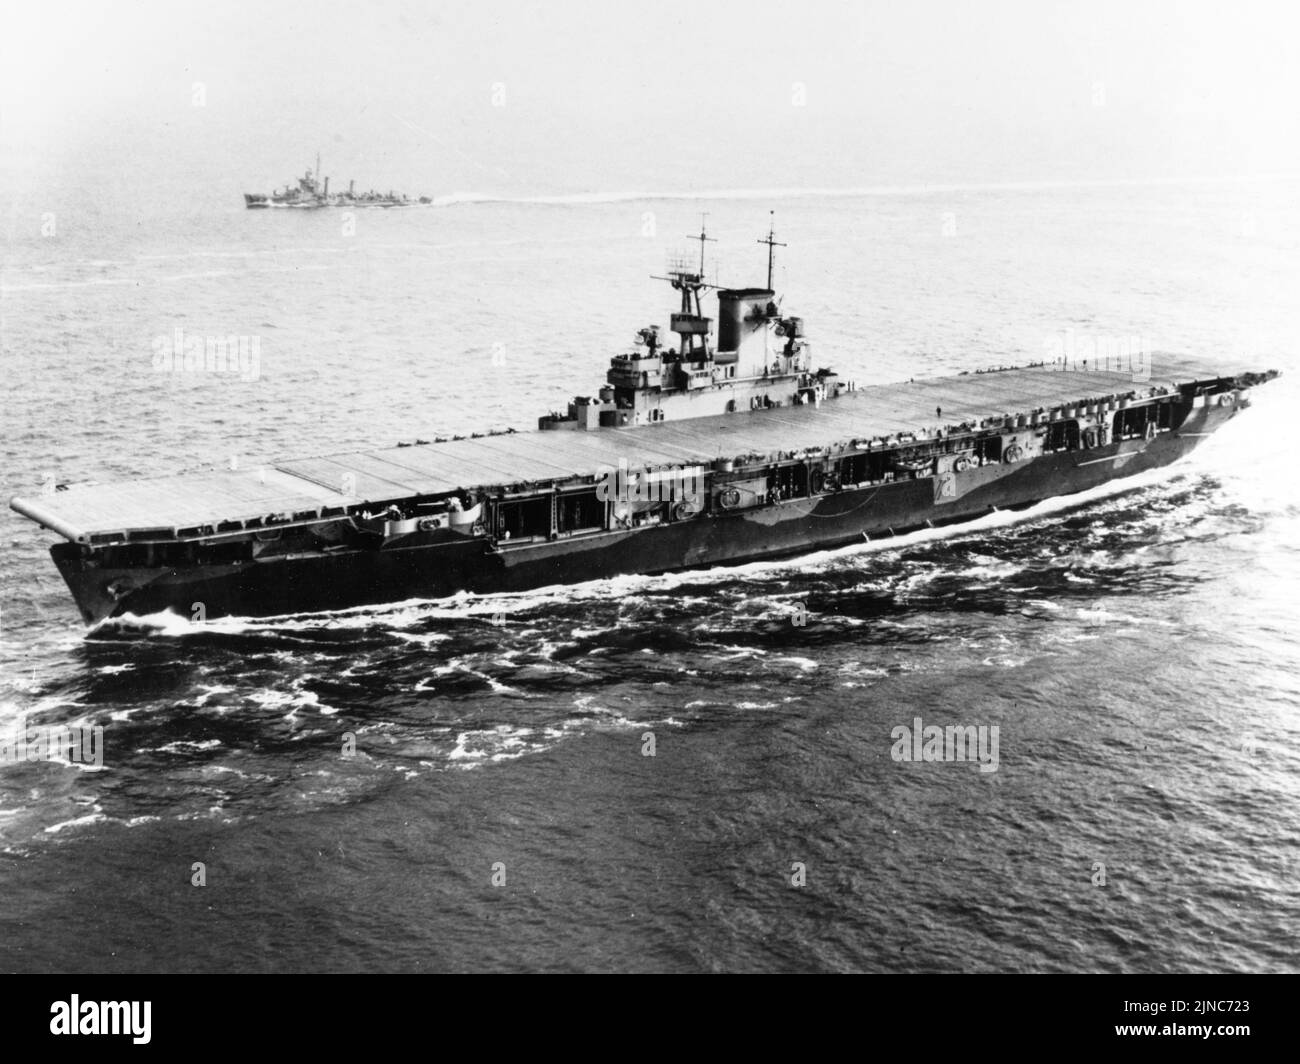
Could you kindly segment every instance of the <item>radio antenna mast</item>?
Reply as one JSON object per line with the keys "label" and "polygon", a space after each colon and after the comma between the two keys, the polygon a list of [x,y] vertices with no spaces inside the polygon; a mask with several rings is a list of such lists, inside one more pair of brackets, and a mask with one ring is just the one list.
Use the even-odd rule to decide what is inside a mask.
{"label": "radio antenna mast", "polygon": [[704,246],[706,242],[716,242],[716,239],[707,237],[706,232],[706,220],[709,212],[702,212],[701,217],[701,233],[697,236],[692,236],[688,235],[688,239],[697,240],[701,243],[700,254],[700,264],[699,275],[702,280],[704,274],[705,248]]}
{"label": "radio antenna mast", "polygon": [[773,262],[773,250],[775,246],[787,247],[787,244],[775,241],[774,236],[774,210],[770,212],[770,222],[769,233],[765,239],[758,239],[758,243],[767,245],[769,249],[768,259],[767,289],[772,291]]}

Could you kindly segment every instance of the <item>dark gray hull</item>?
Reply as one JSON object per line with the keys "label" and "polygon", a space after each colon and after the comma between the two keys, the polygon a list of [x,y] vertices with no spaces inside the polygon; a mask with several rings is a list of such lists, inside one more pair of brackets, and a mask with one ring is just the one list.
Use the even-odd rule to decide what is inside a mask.
{"label": "dark gray hull", "polygon": [[389,545],[275,557],[227,565],[196,565],[180,568],[103,569],[71,543],[56,544],[51,553],[88,624],[128,613],[141,616],[169,610],[183,617],[266,616],[333,610],[418,598],[441,598],[463,590],[481,593],[508,592],[631,574],[650,574],[779,558],[892,536],[926,527],[951,525],[1087,490],[1177,462],[1239,410],[1209,405],[1193,410],[1177,429],[1148,440],[1127,440],[1102,447],[1047,454],[1027,461],[977,466],[959,473],[894,481],[787,500],[738,512],[715,512],[641,528],[593,532],[524,543],[497,543],[478,537],[422,543],[419,536]]}

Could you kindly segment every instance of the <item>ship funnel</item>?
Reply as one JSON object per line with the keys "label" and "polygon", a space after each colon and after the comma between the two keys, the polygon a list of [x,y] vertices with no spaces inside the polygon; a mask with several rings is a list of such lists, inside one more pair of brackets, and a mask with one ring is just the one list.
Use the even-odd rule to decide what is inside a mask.
{"label": "ship funnel", "polygon": [[739,376],[761,375],[769,361],[768,322],[776,316],[772,301],[775,292],[768,289],[719,290],[718,349],[714,360],[720,363],[737,363]]}
{"label": "ship funnel", "polygon": [[329,177],[324,177],[323,195],[328,196],[329,190]]}

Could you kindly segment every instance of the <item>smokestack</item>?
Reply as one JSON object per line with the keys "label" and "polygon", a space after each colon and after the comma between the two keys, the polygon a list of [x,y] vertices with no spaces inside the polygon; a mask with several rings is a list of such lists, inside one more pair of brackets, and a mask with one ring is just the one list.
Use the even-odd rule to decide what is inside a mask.
{"label": "smokestack", "polygon": [[329,178],[325,176],[323,191],[324,195],[328,196],[329,188]]}
{"label": "smokestack", "polygon": [[775,293],[769,289],[739,289],[719,291],[719,321],[717,353],[714,359],[720,363],[737,362],[743,364],[738,371],[742,376],[761,372],[768,362],[768,319],[767,308]]}

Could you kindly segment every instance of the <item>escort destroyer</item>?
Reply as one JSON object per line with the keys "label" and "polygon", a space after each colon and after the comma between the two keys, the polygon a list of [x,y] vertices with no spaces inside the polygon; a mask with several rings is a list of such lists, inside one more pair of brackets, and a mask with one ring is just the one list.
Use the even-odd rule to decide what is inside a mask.
{"label": "escort destroyer", "polygon": [[384,193],[371,190],[361,193],[355,192],[355,182],[350,180],[348,190],[331,194],[329,190],[329,177],[321,177],[320,158],[318,154],[315,172],[310,169],[292,185],[286,185],[284,189],[270,193],[244,193],[245,205],[247,209],[350,207],[395,207],[432,204],[432,199],[421,196],[416,201],[405,195],[391,191]]}
{"label": "escort destroyer", "polygon": [[[1251,389],[1277,373],[1154,353],[1140,382],[1128,366],[1096,364],[1079,373],[1059,362],[862,387],[814,364],[803,320],[782,311],[771,282],[774,236],[769,230],[767,286],[735,289],[705,283],[703,263],[676,261],[665,278],[681,298],[665,339],[656,325],[641,329],[633,350],[613,356],[602,387],[539,419],[537,428],[277,462],[258,469],[214,471],[104,485],[64,486],[11,500],[11,508],[62,537],[50,551],[86,623],[170,611],[184,617],[267,616],[343,609],[461,592],[496,593],[631,574],[650,574],[792,556],[965,521],[1085,490],[1177,461],[1249,405]],[[716,322],[704,313],[706,292],[717,296]]]}

